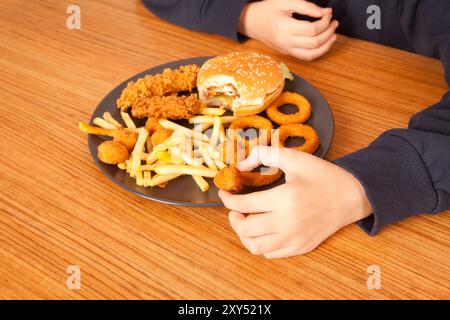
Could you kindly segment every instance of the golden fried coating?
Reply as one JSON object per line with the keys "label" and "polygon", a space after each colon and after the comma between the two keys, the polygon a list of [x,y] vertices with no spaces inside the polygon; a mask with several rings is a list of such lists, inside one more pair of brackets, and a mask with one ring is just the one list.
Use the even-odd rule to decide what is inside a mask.
{"label": "golden fried coating", "polygon": [[129,153],[126,147],[120,143],[113,141],[109,140],[101,143],[98,147],[98,159],[103,162],[109,164],[118,164],[126,161],[129,157]]}
{"label": "golden fried coating", "polygon": [[126,88],[122,92],[121,96],[117,101],[118,108],[125,110],[138,104],[138,102],[150,97],[157,96],[162,96],[175,94],[181,91],[190,91],[196,87],[196,84],[199,67],[194,64],[186,65],[174,70],[170,69],[165,69],[162,74],[148,75],[143,78],[138,79],[136,82],[129,82]]}
{"label": "golden fried coating", "polygon": [[161,129],[158,129],[152,134],[151,139],[152,145],[155,146],[163,142],[173,134],[172,130],[167,129],[163,128],[159,128]]}
{"label": "golden fried coating", "polygon": [[241,173],[237,168],[233,167],[225,167],[219,171],[214,178],[214,183],[216,186],[218,188],[226,191],[239,193],[238,192],[242,191],[243,187],[243,182],[242,178]]}
{"label": "golden fried coating", "polygon": [[117,142],[123,145],[127,148],[128,152],[133,150],[138,138],[138,133],[136,132],[125,129],[116,129],[115,133],[114,134],[113,141]]}
{"label": "golden fried coating", "polygon": [[[273,128],[271,121],[261,116],[255,115],[246,116],[240,117],[235,120],[230,124],[228,132],[232,139],[236,139],[241,142],[246,142],[251,147],[257,144],[270,145],[271,140],[271,136]],[[254,128],[258,129],[258,136],[254,138],[247,140],[239,134],[239,130],[243,131],[249,128]]]}
{"label": "golden fried coating", "polygon": [[159,119],[151,117],[149,117],[146,122],[145,127],[148,131],[151,136],[156,130],[163,128],[159,123]]}
{"label": "golden fried coating", "polygon": [[165,96],[161,97],[157,96],[141,99],[134,104],[132,108],[132,113],[134,117],[139,118],[151,117],[155,118],[174,119],[187,119],[192,117],[199,111],[201,104],[196,94],[192,94],[189,96]]}
{"label": "golden fried coating", "polygon": [[320,144],[319,138],[315,130],[311,126],[300,124],[286,124],[282,125],[278,128],[279,134],[279,147],[285,147],[284,142],[290,137],[303,137],[305,141],[303,145],[295,147],[290,148],[293,149],[313,154],[318,148]]}
{"label": "golden fried coating", "polygon": [[[292,92],[284,92],[266,109],[266,113],[270,120],[280,125],[289,124],[299,123],[303,123],[307,121],[310,117],[312,112],[310,103],[305,97],[299,94]],[[278,110],[284,104],[292,104],[297,105],[298,111],[292,114],[285,114]]]}
{"label": "golden fried coating", "polygon": [[264,172],[266,173],[258,172],[241,172],[241,175],[244,186],[257,187],[259,187],[271,184],[280,179],[283,173],[280,169],[273,168],[269,168],[270,171]]}
{"label": "golden fried coating", "polygon": [[103,128],[94,126],[87,125],[86,123],[80,122],[79,125],[80,130],[86,133],[91,134],[107,136],[113,137],[113,140],[124,145],[129,151],[133,150],[138,138],[138,133],[134,131],[130,130],[126,128],[108,129]]}

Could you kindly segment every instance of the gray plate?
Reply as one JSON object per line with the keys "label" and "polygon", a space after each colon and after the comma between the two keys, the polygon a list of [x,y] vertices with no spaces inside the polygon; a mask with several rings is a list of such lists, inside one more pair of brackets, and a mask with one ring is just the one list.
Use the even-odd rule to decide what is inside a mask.
{"label": "gray plate", "polygon": [[[123,171],[119,169],[114,165],[108,165],[99,161],[97,157],[97,146],[107,138],[92,135],[88,135],[88,142],[89,149],[94,160],[97,165],[105,175],[115,183],[127,190],[142,197],[163,203],[175,205],[190,206],[220,206],[223,204],[217,194],[218,189],[213,184],[212,179],[207,179],[210,183],[210,188],[208,192],[202,193],[190,176],[183,176],[171,181],[167,187],[163,189],[158,187],[148,188],[140,187],[135,184],[135,179],[131,178]],[[312,106],[312,118],[306,123],[315,128],[319,136],[321,144],[315,155],[323,158],[329,150],[332,141],[334,126],[332,113],[327,102],[321,94],[308,82],[295,74],[295,81],[291,82],[287,81],[285,90],[297,92],[305,96],[310,102]],[[120,113],[116,106],[116,101],[129,81],[134,81],[148,74],[152,74],[161,73],[164,68],[177,68],[182,65],[191,64],[201,65],[209,58],[205,57],[200,57],[183,60],[175,61],[149,69],[132,77],[121,84],[111,91],[100,103],[93,114],[90,123],[96,117],[101,117],[104,112],[109,111],[115,119],[120,120]],[[276,183],[263,188],[266,189],[274,186],[283,183],[285,179],[281,179]],[[145,121],[134,119],[138,125],[143,125]],[[290,112],[289,106],[282,107],[286,112]],[[248,192],[251,190],[244,190]]]}

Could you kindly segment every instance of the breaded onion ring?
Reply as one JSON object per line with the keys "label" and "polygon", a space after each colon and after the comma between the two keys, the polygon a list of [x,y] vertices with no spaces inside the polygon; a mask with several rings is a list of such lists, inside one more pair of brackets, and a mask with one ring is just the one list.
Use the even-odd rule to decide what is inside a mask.
{"label": "breaded onion ring", "polygon": [[[268,185],[275,182],[280,179],[283,173],[280,169],[273,168],[269,168],[270,172],[257,172],[251,171],[245,172],[241,172],[241,174],[244,186],[257,187]],[[273,173],[271,172],[276,171]]]}
{"label": "breaded onion ring", "polygon": [[[230,135],[232,140],[236,140],[249,146],[252,147],[257,144],[270,145],[273,126],[269,119],[256,115],[250,115],[248,116],[240,117],[232,122],[228,128],[228,132]],[[240,136],[238,131],[241,130],[247,129],[250,128],[254,128],[259,129],[264,131],[259,133],[257,137],[252,139],[245,139],[244,137]]]}
{"label": "breaded onion ring", "polygon": [[318,149],[319,145],[319,138],[315,130],[311,127],[307,125],[299,124],[285,124],[287,125],[282,125],[278,128],[279,132],[279,147],[285,147],[284,143],[288,137],[302,137],[305,139],[305,143],[301,146],[293,147],[291,148],[293,149],[313,154]]}
{"label": "breaded onion ring", "polygon": [[[304,123],[310,118],[311,114],[311,106],[308,100],[303,96],[299,94],[291,92],[283,92],[266,110],[267,115],[270,120],[280,125],[290,124],[297,123]],[[279,107],[286,104],[292,104],[298,107],[298,111],[292,114],[285,114],[279,111]]]}

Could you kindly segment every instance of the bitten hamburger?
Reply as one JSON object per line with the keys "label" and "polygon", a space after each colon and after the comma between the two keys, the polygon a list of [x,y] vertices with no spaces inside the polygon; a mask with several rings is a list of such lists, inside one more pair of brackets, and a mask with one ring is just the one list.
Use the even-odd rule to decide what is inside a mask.
{"label": "bitten hamburger", "polygon": [[234,52],[229,54],[212,58],[204,63],[199,72],[197,80],[197,84],[200,100],[204,103],[214,106],[223,106],[232,110],[235,115],[240,116],[255,114],[259,113],[271,104],[281,93],[284,87],[284,77],[280,65],[275,60],[268,56],[251,52]]}

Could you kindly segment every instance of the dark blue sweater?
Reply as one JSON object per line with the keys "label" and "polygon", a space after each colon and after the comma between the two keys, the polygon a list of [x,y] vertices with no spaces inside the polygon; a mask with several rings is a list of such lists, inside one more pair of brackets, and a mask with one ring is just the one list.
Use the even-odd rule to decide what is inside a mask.
{"label": "dark blue sweater", "polygon": [[[367,147],[334,161],[354,174],[362,184],[374,210],[371,216],[358,223],[368,234],[375,235],[382,227],[413,215],[424,213],[437,213],[450,209],[450,91],[444,95],[441,101],[413,116],[407,129],[392,129],[383,134]],[[322,7],[333,6],[333,15],[340,23],[338,32],[347,35],[441,59],[444,65],[447,83],[450,84],[450,0],[314,0]],[[238,41],[237,27],[239,16],[247,0],[143,0],[147,7],[162,18],[190,29],[223,35]],[[366,25],[367,9],[369,5],[378,5],[381,10],[381,30],[369,30]]]}

